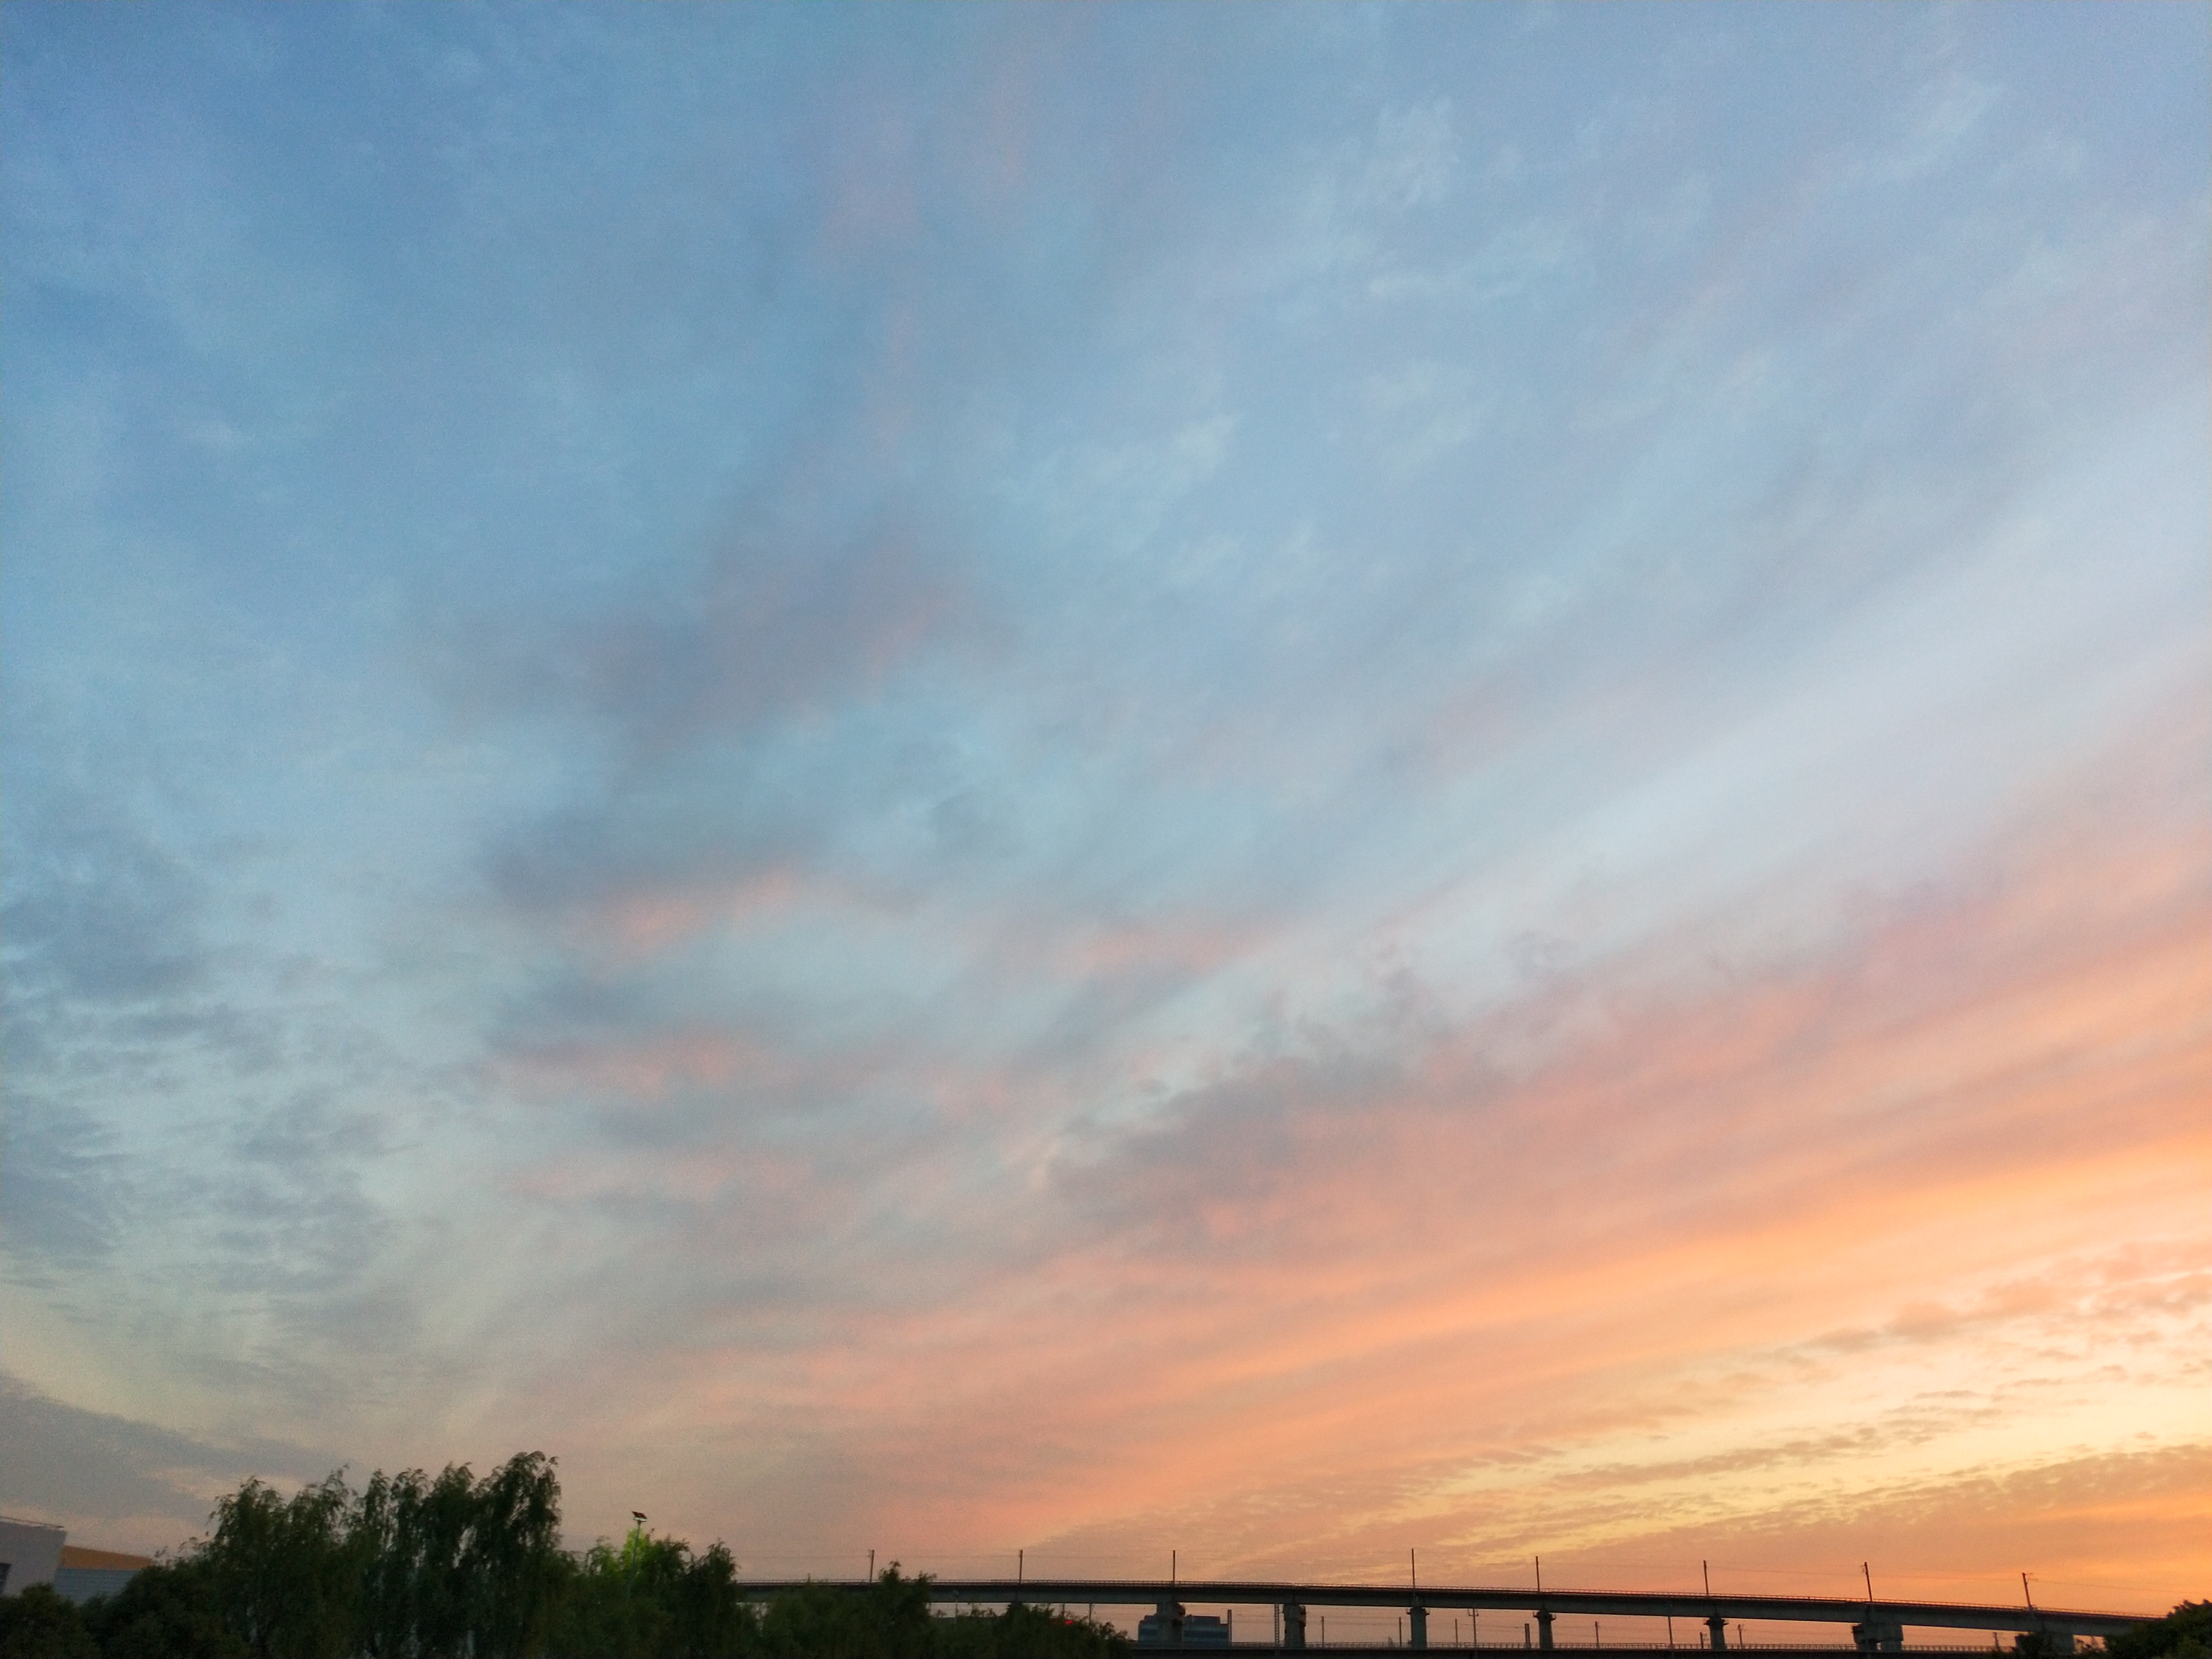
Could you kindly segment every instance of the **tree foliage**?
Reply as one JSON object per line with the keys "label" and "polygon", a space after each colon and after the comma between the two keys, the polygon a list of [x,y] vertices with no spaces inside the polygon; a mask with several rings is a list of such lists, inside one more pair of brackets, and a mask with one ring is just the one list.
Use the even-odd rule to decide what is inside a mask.
{"label": "tree foliage", "polygon": [[1127,1645],[1111,1628],[1018,1603],[1000,1615],[975,1610],[949,1619],[933,1615],[928,1578],[905,1577],[896,1562],[865,1589],[810,1584],[756,1606],[738,1580],[738,1564],[720,1541],[704,1550],[635,1528],[618,1547],[604,1540],[578,1556],[560,1547],[560,1492],[553,1459],[530,1452],[478,1479],[466,1465],[374,1475],[358,1493],[337,1473],[288,1497],[254,1480],[218,1502],[208,1535],[178,1560],[141,1571],[118,1595],[79,1610],[44,1589],[0,1603],[0,1659],[1109,1659]]}
{"label": "tree foliage", "polygon": [[2106,1640],[2106,1650],[2112,1659],[2212,1659],[2212,1601],[2184,1601],[2163,1619],[2145,1622]]}
{"label": "tree foliage", "polygon": [[519,1659],[542,1651],[564,1575],[560,1547],[558,1484],[550,1459],[536,1453],[518,1455],[479,1481],[466,1465],[450,1466],[433,1480],[418,1468],[390,1477],[375,1474],[353,1508],[352,1529],[358,1561],[358,1637],[360,1650],[370,1659]]}
{"label": "tree foliage", "polygon": [[352,1651],[357,1628],[362,1542],[354,1525],[354,1497],[336,1472],[321,1482],[304,1487],[287,1499],[256,1479],[220,1500],[213,1516],[213,1534],[199,1552],[219,1613],[253,1659],[320,1659]]}
{"label": "tree foliage", "polygon": [[46,1584],[33,1584],[14,1596],[0,1599],[0,1659],[97,1659],[97,1650],[76,1607]]}
{"label": "tree foliage", "polygon": [[554,1654],[603,1656],[605,1659],[725,1659],[754,1651],[755,1612],[737,1585],[737,1563],[720,1542],[696,1555],[682,1540],[653,1538],[641,1528],[634,1529],[619,1550],[603,1540],[568,1568],[549,1651]]}
{"label": "tree foliage", "polygon": [[936,1652],[961,1659],[1109,1659],[1127,1650],[1127,1639],[1109,1626],[1017,1602],[1000,1615],[965,1613],[952,1620],[941,1622]]}
{"label": "tree foliage", "polygon": [[806,1656],[808,1659],[919,1659],[933,1652],[939,1622],[931,1617],[927,1578],[902,1577],[898,1563],[894,1563],[860,1595],[824,1585],[810,1585],[779,1597],[770,1603],[762,1626],[762,1650],[770,1656]]}
{"label": "tree foliage", "polygon": [[246,1659],[246,1646],[222,1620],[215,1595],[209,1561],[196,1556],[137,1571],[118,1595],[94,1601],[86,1609],[86,1621],[104,1659]]}

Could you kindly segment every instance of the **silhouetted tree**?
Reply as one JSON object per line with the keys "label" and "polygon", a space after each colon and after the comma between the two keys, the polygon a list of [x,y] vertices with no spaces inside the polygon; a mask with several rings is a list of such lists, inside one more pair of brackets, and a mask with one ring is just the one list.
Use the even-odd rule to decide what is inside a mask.
{"label": "silhouetted tree", "polygon": [[364,1541],[352,1525],[352,1495],[336,1471],[323,1482],[305,1487],[287,1501],[256,1479],[217,1503],[212,1535],[199,1551],[210,1574],[216,1601],[226,1625],[242,1641],[252,1659],[345,1659],[356,1647],[362,1593]]}
{"label": "silhouetted tree", "polygon": [[[288,1498],[252,1480],[216,1504],[210,1536],[179,1561],[142,1571],[118,1597],[79,1612],[43,1588],[0,1603],[0,1659],[1117,1659],[1128,1644],[1109,1627],[1027,1605],[941,1620],[932,1615],[929,1579],[907,1577],[895,1562],[864,1589],[812,1583],[775,1598],[763,1613],[737,1583],[737,1564],[721,1542],[695,1553],[687,1542],[634,1528],[618,1548],[603,1540],[578,1559],[559,1548],[560,1495],[553,1459],[520,1454],[479,1480],[465,1465],[375,1475],[358,1495],[337,1474]],[[2166,1659],[2172,1649],[2154,1649],[2124,1659]]]}
{"label": "silhouetted tree", "polygon": [[2184,1601],[2163,1619],[2145,1622],[2106,1640],[2106,1649],[2111,1659],[2212,1659],[2212,1601]]}
{"label": "silhouetted tree", "polygon": [[921,1659],[933,1651],[939,1621],[931,1618],[927,1577],[905,1578],[895,1562],[865,1591],[857,1595],[826,1585],[811,1584],[775,1598],[762,1620],[762,1644],[766,1654],[815,1659]]}
{"label": "silhouetted tree", "polygon": [[561,1559],[559,1488],[552,1459],[539,1452],[514,1456],[483,1480],[475,1492],[473,1523],[464,1562],[471,1583],[475,1659],[521,1659],[542,1650],[558,1585]]}
{"label": "silhouetted tree", "polygon": [[1109,1626],[1085,1619],[1069,1618],[1050,1609],[1015,1602],[997,1616],[970,1612],[938,1624],[937,1651],[947,1659],[1111,1659],[1127,1651],[1127,1639]]}
{"label": "silhouetted tree", "polygon": [[558,1589],[549,1651],[559,1659],[733,1659],[753,1650],[757,1626],[754,1609],[736,1585],[736,1563],[720,1542],[696,1556],[682,1540],[653,1537],[641,1528],[634,1528],[619,1550],[603,1540],[569,1567]]}
{"label": "silhouetted tree", "polygon": [[757,1628],[753,1604],[743,1598],[736,1585],[737,1562],[719,1540],[702,1553],[690,1558],[675,1591],[673,1650],[678,1659],[734,1659],[751,1649]]}
{"label": "silhouetted tree", "polygon": [[420,1469],[374,1476],[351,1513],[351,1533],[362,1567],[360,1622],[363,1650],[373,1659],[521,1659],[542,1650],[562,1581],[558,1486],[551,1459],[535,1452],[517,1455],[478,1482],[466,1465],[448,1466],[434,1480]]}
{"label": "silhouetted tree", "polygon": [[374,1659],[439,1659],[462,1653],[472,1622],[465,1557],[475,1515],[474,1482],[466,1466],[450,1466],[434,1480],[417,1468],[388,1477],[380,1471],[373,1476],[355,1511],[352,1528],[362,1556],[361,1631],[364,1651]]}
{"label": "silhouetted tree", "polygon": [[158,1564],[136,1572],[116,1596],[96,1599],[83,1609],[103,1659],[246,1659],[246,1646],[223,1622],[209,1563],[197,1555],[176,1562]]}
{"label": "silhouetted tree", "polygon": [[15,1595],[0,1600],[0,1659],[98,1659],[98,1650],[78,1608],[46,1584],[33,1584]]}

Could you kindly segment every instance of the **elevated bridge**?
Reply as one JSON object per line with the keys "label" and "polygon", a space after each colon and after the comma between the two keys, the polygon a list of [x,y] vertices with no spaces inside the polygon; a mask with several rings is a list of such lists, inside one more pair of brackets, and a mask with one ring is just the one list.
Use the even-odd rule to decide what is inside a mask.
{"label": "elevated bridge", "polygon": [[[1273,1609],[1278,1636],[1263,1645],[1296,1651],[1309,1647],[1310,1611],[1333,1608],[1394,1611],[1407,1616],[1407,1647],[1426,1649],[1431,1613],[1502,1612],[1526,1615],[1529,1648],[1555,1649],[1554,1621],[1563,1616],[1684,1621],[1686,1649],[1727,1651],[1729,1626],[1753,1620],[1850,1626],[1853,1647],[1859,1652],[1903,1652],[1906,1631],[2036,1633],[2046,1654],[2071,1652],[2078,1638],[2106,1638],[2157,1615],[2015,1605],[1830,1597],[1688,1594],[1413,1584],[1394,1586],[1258,1580],[1026,1578],[933,1579],[928,1595],[938,1604],[1151,1607],[1159,1645],[1182,1647],[1186,1603]],[[869,1580],[753,1581],[739,1588],[761,1599],[813,1583],[862,1592]],[[1650,1650],[1654,1644],[1631,1640],[1616,1644],[1622,1654]]]}

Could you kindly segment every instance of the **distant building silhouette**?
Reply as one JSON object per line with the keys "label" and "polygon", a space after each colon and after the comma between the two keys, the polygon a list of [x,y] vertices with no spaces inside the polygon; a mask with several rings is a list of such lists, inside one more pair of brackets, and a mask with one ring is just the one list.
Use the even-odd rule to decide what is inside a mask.
{"label": "distant building silhouette", "polygon": [[1139,1646],[1170,1646],[1178,1644],[1173,1630],[1180,1626],[1180,1645],[1186,1647],[1225,1647],[1231,1644],[1232,1628],[1229,1621],[1218,1615],[1185,1613],[1177,1607],[1143,1616],[1139,1622],[1137,1641]]}

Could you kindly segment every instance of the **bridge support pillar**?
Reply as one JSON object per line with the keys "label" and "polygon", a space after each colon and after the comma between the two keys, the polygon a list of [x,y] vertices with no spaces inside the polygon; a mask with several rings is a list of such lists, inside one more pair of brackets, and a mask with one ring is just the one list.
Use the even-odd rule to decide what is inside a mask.
{"label": "bridge support pillar", "polygon": [[1417,1603],[1410,1607],[1410,1635],[1409,1646],[1413,1649],[1425,1650],[1428,1647],[1428,1611],[1425,1607]]}
{"label": "bridge support pillar", "polygon": [[1538,1644],[1540,1650],[1548,1650],[1554,1649],[1553,1629],[1554,1615],[1547,1610],[1540,1610],[1534,1614],[1538,1628]]}
{"label": "bridge support pillar", "polygon": [[1307,1613],[1304,1605],[1293,1602],[1281,1604],[1282,1644],[1285,1650],[1304,1650],[1307,1644]]}
{"label": "bridge support pillar", "polygon": [[1855,1644],[1861,1653],[1894,1653],[1902,1651],[1904,1645],[1903,1626],[1898,1621],[1871,1619],[1851,1626]]}
{"label": "bridge support pillar", "polygon": [[1706,1621],[1710,1633],[1710,1648],[1715,1651],[1725,1651],[1728,1646],[1726,1633],[1727,1620],[1723,1615],[1717,1613],[1709,1616]]}

